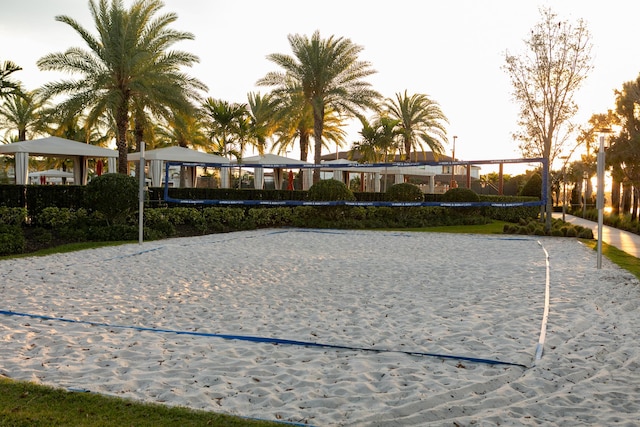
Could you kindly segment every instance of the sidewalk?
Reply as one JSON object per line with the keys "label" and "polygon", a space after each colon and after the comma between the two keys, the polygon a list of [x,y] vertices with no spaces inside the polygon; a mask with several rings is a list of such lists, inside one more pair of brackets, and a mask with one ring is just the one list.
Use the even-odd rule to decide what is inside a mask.
{"label": "sidewalk", "polygon": [[[640,235],[621,230],[605,225],[604,224],[602,232],[602,241],[623,251],[637,258],[640,258]],[[595,238],[597,239],[597,232],[598,226],[597,222],[586,220],[582,218],[566,214],[565,219],[566,222],[592,229]],[[562,213],[553,213],[553,218],[562,218]]]}

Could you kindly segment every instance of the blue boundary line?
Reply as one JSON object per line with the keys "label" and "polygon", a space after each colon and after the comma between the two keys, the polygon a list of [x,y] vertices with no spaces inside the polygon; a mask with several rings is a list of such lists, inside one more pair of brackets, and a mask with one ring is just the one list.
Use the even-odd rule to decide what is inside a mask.
{"label": "blue boundary line", "polygon": [[226,334],[219,334],[188,331],[119,325],[112,325],[107,323],[77,320],[4,310],[0,310],[0,315],[28,317],[30,318],[51,321],[56,321],[102,327],[134,330],[146,332],[165,333],[203,337],[220,338],[228,340],[234,340],[261,343],[327,348],[339,350],[349,350],[366,352],[387,353],[398,353],[413,356],[419,356],[462,361],[492,365],[499,365],[519,367],[527,369],[528,366],[518,363],[502,361],[491,359],[476,357],[453,355],[425,352],[372,348],[330,344],[295,340],[254,336],[249,336]]}

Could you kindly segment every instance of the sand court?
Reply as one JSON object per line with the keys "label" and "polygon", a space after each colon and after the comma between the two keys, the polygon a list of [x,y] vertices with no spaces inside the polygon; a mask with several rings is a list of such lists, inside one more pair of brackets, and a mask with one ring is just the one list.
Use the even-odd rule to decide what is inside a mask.
{"label": "sand court", "polygon": [[[637,321],[638,283],[630,274],[605,262],[605,269],[595,270],[595,253],[572,239],[366,231],[334,231],[286,229],[253,231],[178,239],[0,262],[1,310],[35,316],[0,315],[0,374],[67,388],[228,413],[247,417],[322,425],[467,425],[475,422],[516,424],[637,422],[640,404],[634,396],[640,386],[636,343],[640,335]],[[543,359],[534,361],[544,308],[546,259],[543,247],[550,255],[551,304]],[[218,335],[288,340],[342,347],[338,348],[221,339]],[[461,359],[415,355],[411,352],[453,356]],[[508,365],[474,362],[476,358]]]}

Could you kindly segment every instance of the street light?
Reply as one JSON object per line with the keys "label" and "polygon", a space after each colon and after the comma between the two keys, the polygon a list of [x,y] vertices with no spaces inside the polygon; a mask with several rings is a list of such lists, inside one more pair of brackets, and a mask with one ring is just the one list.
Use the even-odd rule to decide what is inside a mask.
{"label": "street light", "polygon": [[597,269],[601,269],[602,265],[602,234],[603,222],[604,200],[604,180],[605,158],[605,134],[609,133],[610,129],[603,129],[600,131],[599,144],[599,149],[597,157],[597,193],[596,206],[598,210],[597,251]]}
{"label": "street light", "polygon": [[[450,188],[456,188],[457,186],[457,182],[454,177],[454,173],[455,167],[452,163],[451,168],[451,179]],[[455,161],[455,145],[457,137],[454,134],[453,139],[452,162],[453,161]]]}

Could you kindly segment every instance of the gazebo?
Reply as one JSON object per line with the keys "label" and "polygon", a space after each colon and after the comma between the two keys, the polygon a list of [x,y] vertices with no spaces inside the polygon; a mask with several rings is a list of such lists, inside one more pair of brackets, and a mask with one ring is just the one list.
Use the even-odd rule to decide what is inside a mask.
{"label": "gazebo", "polygon": [[[226,164],[230,163],[229,159],[219,156],[179,146],[169,147],[145,151],[144,156],[145,163],[149,161],[152,186],[157,187],[162,186],[162,174],[164,170],[164,162],[178,162],[201,163]],[[229,184],[228,173],[223,173],[222,170],[229,168],[221,168],[221,187],[228,188]],[[140,152],[128,154],[128,161],[140,162]],[[195,167],[191,167],[192,171],[191,177],[192,185],[195,184]]]}
{"label": "gazebo", "polygon": [[15,183],[21,186],[29,183],[29,156],[47,157],[72,158],[74,163],[73,170],[75,184],[84,186],[87,182],[87,174],[88,170],[87,163],[87,158],[108,158],[108,169],[111,173],[116,171],[116,160],[119,156],[117,151],[53,136],[43,138],[0,145],[0,155],[15,155]]}
{"label": "gazebo", "polygon": [[[267,154],[243,158],[239,164],[236,162],[240,167],[244,165],[249,166],[254,168],[254,188],[259,189],[264,189],[264,168],[273,169],[274,175],[274,182],[277,189],[281,189],[284,176],[283,170],[289,168],[294,168],[312,164],[311,163],[269,153]],[[312,174],[311,169],[305,168],[303,175],[303,189],[307,190],[312,185]]]}

